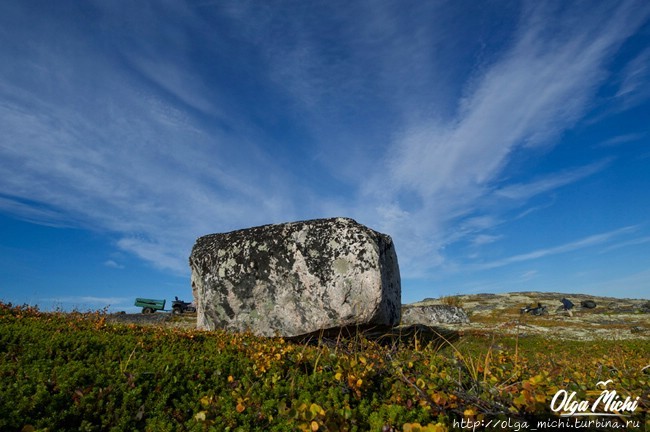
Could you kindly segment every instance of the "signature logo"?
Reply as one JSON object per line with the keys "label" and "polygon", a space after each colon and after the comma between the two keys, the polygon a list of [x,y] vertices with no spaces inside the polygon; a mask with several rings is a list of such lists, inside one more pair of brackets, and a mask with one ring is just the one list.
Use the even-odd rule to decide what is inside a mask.
{"label": "signature logo", "polygon": [[562,417],[575,416],[630,416],[637,409],[640,396],[634,399],[630,396],[625,397],[625,399],[614,390],[608,390],[606,386],[614,381],[610,379],[606,381],[600,381],[596,384],[596,388],[602,388],[602,391],[595,401],[591,402],[587,400],[577,400],[575,391],[570,393],[565,390],[558,390],[551,401],[550,407],[553,412],[560,413]]}

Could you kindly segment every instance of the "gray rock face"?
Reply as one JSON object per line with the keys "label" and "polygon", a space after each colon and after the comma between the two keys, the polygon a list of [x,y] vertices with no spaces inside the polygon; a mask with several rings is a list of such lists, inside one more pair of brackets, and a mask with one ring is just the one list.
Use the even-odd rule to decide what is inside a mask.
{"label": "gray rock face", "polygon": [[463,309],[457,306],[437,305],[428,305],[426,306],[407,306],[403,307],[401,312],[402,316],[401,321],[401,325],[410,325],[421,324],[430,326],[438,324],[460,324],[469,323],[469,318]]}
{"label": "gray rock face", "polygon": [[239,331],[249,330],[258,335],[292,337],[324,329],[347,326],[396,325],[400,320],[401,288],[397,258],[391,238],[346,218],[333,218],[264,226],[201,237],[195,243],[190,258],[193,294],[197,307],[197,327],[204,329],[224,328]]}

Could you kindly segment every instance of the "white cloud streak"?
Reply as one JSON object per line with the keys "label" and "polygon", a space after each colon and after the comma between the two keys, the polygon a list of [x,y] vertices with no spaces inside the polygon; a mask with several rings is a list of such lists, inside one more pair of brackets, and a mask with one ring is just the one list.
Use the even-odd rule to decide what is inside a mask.
{"label": "white cloud streak", "polygon": [[616,136],[612,138],[606,140],[599,144],[599,146],[606,147],[610,147],[639,141],[646,136],[644,133],[630,133],[632,134],[627,134]]}
{"label": "white cloud streak", "polygon": [[[471,82],[454,121],[439,124],[434,118],[409,124],[395,135],[393,149],[386,157],[387,173],[383,171],[366,183],[365,189],[370,199],[384,202],[376,207],[379,218],[377,224],[397,237],[399,245],[410,244],[407,261],[414,261],[417,256],[435,255],[446,243],[445,233],[465,216],[488,208],[477,207],[489,198],[492,183],[497,181],[514,151],[553,146],[559,136],[585,114],[596,91],[606,75],[606,61],[649,15],[648,7],[639,7],[639,3],[621,3],[612,8],[601,5],[588,11],[570,6],[560,12],[544,2],[527,7],[513,45]],[[570,172],[553,174],[526,185],[512,185],[501,188],[496,194],[515,200],[524,201],[533,195],[551,191],[579,180],[604,168],[606,162],[599,162]],[[440,263],[440,254],[428,264]],[[574,19],[580,15],[580,26]]]}
{"label": "white cloud streak", "polygon": [[563,186],[571,184],[596,173],[602,170],[608,165],[608,160],[600,162],[569,171],[557,173],[551,175],[525,184],[512,184],[496,190],[494,193],[496,196],[519,201],[524,201],[536,195],[557,189]]}
{"label": "white cloud streak", "polygon": [[629,101],[637,101],[645,99],[650,91],[647,85],[648,80],[650,77],[650,48],[643,51],[628,63],[622,73],[621,83],[615,97],[620,98],[624,98]]}
{"label": "white cloud streak", "polygon": [[530,252],[516,255],[506,258],[490,262],[477,265],[475,269],[484,270],[507,266],[507,265],[534,260],[554,255],[562,254],[595,246],[608,242],[622,235],[636,231],[639,228],[635,226],[627,226],[619,229],[604,233],[589,236],[585,238],[550,248],[540,249]]}
{"label": "white cloud streak", "polygon": [[632,246],[636,246],[650,243],[650,235],[641,237],[616,243],[607,247],[602,249],[599,253],[607,253],[618,249]]}
{"label": "white cloud streak", "polygon": [[124,304],[132,299],[125,297],[109,297],[87,296],[60,296],[62,297],[46,298],[41,301],[86,306],[95,306],[99,305],[104,306]]}
{"label": "white cloud streak", "polygon": [[478,246],[492,243],[502,238],[502,236],[497,235],[479,234],[474,238],[472,242],[473,244]]}
{"label": "white cloud streak", "polygon": [[121,264],[113,260],[106,260],[104,263],[105,266],[110,268],[121,269],[125,268],[124,265]]}

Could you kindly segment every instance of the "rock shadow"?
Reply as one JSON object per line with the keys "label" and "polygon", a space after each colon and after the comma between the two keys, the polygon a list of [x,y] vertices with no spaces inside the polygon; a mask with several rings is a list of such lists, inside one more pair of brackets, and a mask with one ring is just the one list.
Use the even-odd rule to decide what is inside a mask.
{"label": "rock shadow", "polygon": [[459,339],[461,334],[457,331],[438,327],[416,324],[405,326],[349,326],[324,329],[306,334],[287,338],[285,339],[295,343],[313,345],[328,345],[335,346],[362,339],[374,342],[382,346],[394,349],[407,348],[422,348],[433,345],[434,348],[443,348]]}

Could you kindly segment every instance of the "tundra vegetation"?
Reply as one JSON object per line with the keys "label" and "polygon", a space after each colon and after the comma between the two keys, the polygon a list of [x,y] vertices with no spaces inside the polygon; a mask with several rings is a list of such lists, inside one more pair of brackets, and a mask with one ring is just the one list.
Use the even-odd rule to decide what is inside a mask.
{"label": "tundra vegetation", "polygon": [[[638,407],[630,418],[648,426],[648,355],[650,342],[644,339],[585,341],[571,341],[531,336],[496,335],[477,331],[467,332],[455,341],[423,345],[418,343],[382,346],[361,337],[344,340],[317,339],[309,343],[294,343],[281,338],[261,338],[250,334],[186,329],[167,324],[145,325],[112,323],[105,312],[43,312],[34,307],[0,303],[0,431],[102,431],[106,430],[189,431],[221,430],[262,431],[304,430],[309,431],[440,431],[455,430],[460,422],[490,420],[533,425],[536,420],[557,418],[550,408],[552,398],[560,389],[575,395],[575,401],[594,400],[599,393],[595,383],[609,380],[621,397],[637,398]],[[492,430],[503,430],[504,422]]]}

